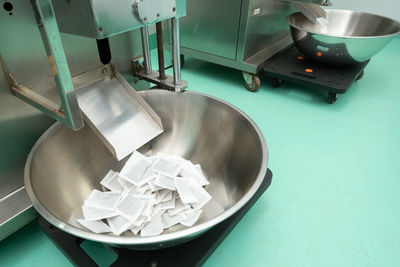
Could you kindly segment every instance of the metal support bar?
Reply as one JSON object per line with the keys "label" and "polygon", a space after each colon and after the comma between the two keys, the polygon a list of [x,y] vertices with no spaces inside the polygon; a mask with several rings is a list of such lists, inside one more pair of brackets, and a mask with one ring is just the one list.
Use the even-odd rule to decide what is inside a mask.
{"label": "metal support bar", "polygon": [[175,86],[180,84],[181,76],[180,55],[180,38],[179,19],[177,18],[173,18],[171,19],[172,33],[172,42],[173,62],[173,72],[174,82]]}
{"label": "metal support bar", "polygon": [[156,25],[157,43],[158,56],[159,72],[159,79],[161,80],[165,80],[166,78],[165,72],[164,55],[164,51],[162,33],[162,22],[157,22]]}
{"label": "metal support bar", "polygon": [[145,26],[141,28],[141,35],[142,41],[143,53],[145,72],[146,74],[150,74],[152,71],[151,60],[150,56],[149,39],[149,35],[148,26]]}
{"label": "metal support bar", "polygon": [[12,92],[22,99],[45,113],[53,118],[58,120],[67,126],[75,130],[82,128],[84,124],[81,115],[77,100],[75,95],[74,88],[66,59],[52,5],[51,0],[32,0],[32,4],[38,25],[52,71],[53,76],[58,90],[61,102],[61,107],[49,100],[39,95],[30,89],[18,84],[7,69],[2,59],[1,61],[2,67],[10,86]]}

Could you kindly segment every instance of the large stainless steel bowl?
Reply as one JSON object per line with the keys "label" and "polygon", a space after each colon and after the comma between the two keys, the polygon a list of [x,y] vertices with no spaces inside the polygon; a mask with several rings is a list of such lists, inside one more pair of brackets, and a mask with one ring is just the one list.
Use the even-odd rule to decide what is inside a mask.
{"label": "large stainless steel bowl", "polygon": [[309,20],[300,12],[292,14],[287,17],[287,21],[290,26],[292,38],[297,48],[308,58],[318,62],[334,65],[348,65],[366,61],[376,54],[392,40],[400,31],[400,24],[392,19],[372,14],[345,10],[331,10],[326,10],[326,18],[329,24],[325,26],[313,23]]}
{"label": "large stainless steel bowl", "polygon": [[86,230],[76,222],[76,218],[82,218],[81,205],[93,189],[101,189],[99,182],[109,169],[120,170],[124,163],[116,161],[96,135],[87,127],[75,133],[57,122],[45,132],[34,146],[28,158],[25,168],[25,184],[29,197],[37,211],[53,225],[73,235],[87,239],[119,246],[124,246],[134,249],[151,249],[175,245],[189,240],[201,234],[229,217],[241,208],[253,195],[259,187],[267,171],[267,147],[263,136],[259,129],[251,119],[232,105],[212,97],[192,92],[176,93],[163,90],[140,91],[141,96],[149,103],[162,119],[165,132],[140,149],[143,153],[149,151],[175,153],[200,164],[210,181],[208,192],[214,197],[205,207],[198,223],[190,228],[176,226],[155,237],[142,237],[127,233],[122,236],[115,236],[111,234],[96,234]]}

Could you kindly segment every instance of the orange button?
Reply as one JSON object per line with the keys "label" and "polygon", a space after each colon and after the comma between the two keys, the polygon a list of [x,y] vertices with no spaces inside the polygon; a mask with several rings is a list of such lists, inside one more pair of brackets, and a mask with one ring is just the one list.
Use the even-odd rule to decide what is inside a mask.
{"label": "orange button", "polygon": [[311,69],[306,69],[304,70],[308,73],[312,73],[314,71]]}
{"label": "orange button", "polygon": [[318,57],[321,57],[322,56],[322,52],[318,52],[316,53]]}
{"label": "orange button", "polygon": [[302,60],[305,58],[302,56],[298,56],[297,59]]}

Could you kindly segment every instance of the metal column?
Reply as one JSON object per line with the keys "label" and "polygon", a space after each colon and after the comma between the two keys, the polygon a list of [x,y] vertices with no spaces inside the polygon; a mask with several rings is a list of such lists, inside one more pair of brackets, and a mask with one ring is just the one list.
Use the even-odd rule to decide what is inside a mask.
{"label": "metal column", "polygon": [[177,85],[180,83],[181,77],[180,53],[180,38],[179,23],[179,19],[177,18],[172,18],[171,22],[172,30],[172,43],[173,63],[173,72],[174,84]]}
{"label": "metal column", "polygon": [[144,62],[145,72],[146,74],[150,74],[152,71],[151,60],[150,56],[149,43],[149,35],[148,26],[146,26],[141,28],[141,32],[143,51]]}

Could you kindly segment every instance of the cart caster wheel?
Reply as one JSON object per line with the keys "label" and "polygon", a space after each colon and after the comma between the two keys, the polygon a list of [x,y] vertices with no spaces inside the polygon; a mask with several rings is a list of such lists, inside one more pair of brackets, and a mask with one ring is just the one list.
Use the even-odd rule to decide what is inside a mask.
{"label": "cart caster wheel", "polygon": [[279,88],[281,86],[282,82],[282,80],[278,78],[273,78],[271,82],[272,87],[275,88]]}
{"label": "cart caster wheel", "polygon": [[252,75],[252,82],[251,84],[247,83],[245,85],[246,89],[252,92],[256,92],[259,88],[261,84],[261,82],[258,76],[256,75]]}
{"label": "cart caster wheel", "polygon": [[364,69],[357,77],[356,79],[357,81],[363,78],[364,74]]}
{"label": "cart caster wheel", "polygon": [[145,69],[143,64],[138,61],[134,61],[132,64],[133,69],[133,73],[140,73],[144,71],[144,69]]}
{"label": "cart caster wheel", "polygon": [[181,68],[183,68],[185,64],[185,60],[184,55],[180,55],[180,64]]}
{"label": "cart caster wheel", "polygon": [[338,97],[338,94],[330,92],[328,96],[328,103],[331,104],[335,103]]}

